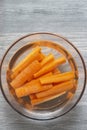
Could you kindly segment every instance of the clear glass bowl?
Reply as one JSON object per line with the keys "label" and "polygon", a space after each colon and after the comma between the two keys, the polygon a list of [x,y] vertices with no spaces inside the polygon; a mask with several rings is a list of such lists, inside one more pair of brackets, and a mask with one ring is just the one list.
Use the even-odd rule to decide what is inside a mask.
{"label": "clear glass bowl", "polygon": [[[26,117],[34,119],[41,120],[53,119],[57,117],[59,117],[67,113],[74,108],[79,101],[83,94],[86,84],[86,69],[84,61],[81,55],[75,46],[65,38],[59,35],[54,34],[50,33],[33,33],[35,34],[30,34],[23,37],[14,42],[9,48],[6,52],[1,62],[0,71],[0,77],[1,89],[4,96],[6,100],[13,109],[17,112]],[[61,65],[60,70],[63,72],[69,70],[73,70],[78,78],[77,83],[77,88],[74,92],[74,96],[71,98],[69,100],[67,94],[63,95],[59,98],[52,101],[50,101],[41,105],[37,105],[33,109],[29,103],[29,100],[20,98],[21,99],[17,99],[13,89],[9,87],[9,84],[7,80],[8,79],[7,75],[7,70],[12,68],[14,66],[28,53],[37,45],[40,45],[42,49],[43,53],[47,54],[50,52],[51,52],[57,57],[61,55],[63,55],[67,58],[67,62],[65,65]],[[39,42],[42,41],[43,39],[43,42]]]}

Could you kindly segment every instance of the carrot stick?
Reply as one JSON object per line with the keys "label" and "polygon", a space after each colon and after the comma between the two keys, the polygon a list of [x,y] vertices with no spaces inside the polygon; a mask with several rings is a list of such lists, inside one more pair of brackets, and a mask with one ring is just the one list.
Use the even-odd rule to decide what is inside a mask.
{"label": "carrot stick", "polygon": [[35,79],[36,81],[38,79],[39,81],[40,78],[47,77],[52,75],[52,72],[48,72],[50,73],[47,73]]}
{"label": "carrot stick", "polygon": [[32,81],[29,83],[28,83],[21,87],[16,89],[15,91],[18,98],[19,97],[27,96],[27,95],[39,92],[47,90],[53,87],[53,85],[51,84],[41,86],[40,82],[38,80],[34,80]]}
{"label": "carrot stick", "polygon": [[74,78],[75,76],[73,72],[65,72],[67,73],[63,73],[49,76],[50,77],[46,77],[40,78],[41,85],[42,84],[56,83],[63,82]]}
{"label": "carrot stick", "polygon": [[43,59],[41,63],[41,66],[43,66],[50,62],[50,61],[54,60],[54,58],[53,54],[50,53],[50,54]]}
{"label": "carrot stick", "polygon": [[46,97],[38,98],[34,99],[36,98],[32,99],[31,98],[31,103],[32,105],[36,105],[49,101],[59,97],[66,93],[67,92],[63,92],[55,95],[51,95]]}
{"label": "carrot stick", "polygon": [[73,87],[73,81],[71,80],[72,81],[67,81],[54,86],[48,90],[47,90],[43,92],[36,93],[37,98],[39,98],[51,95],[52,94],[58,94],[62,92],[71,90]]}
{"label": "carrot stick", "polygon": [[[37,60],[41,62],[44,58],[43,54],[38,52],[34,58],[36,57],[36,61]],[[10,76],[11,80],[13,80],[22,70],[18,73],[18,71],[12,72]],[[32,59],[33,59],[33,58],[32,57]],[[25,66],[25,68],[26,68],[26,67]]]}
{"label": "carrot stick", "polygon": [[21,86],[28,80],[28,81],[32,80],[33,76],[33,74],[37,72],[41,67],[40,63],[36,60],[34,61],[20,73],[19,72],[19,76],[18,74],[17,77],[10,83],[13,88],[17,88]]}
{"label": "carrot stick", "polygon": [[20,61],[18,65],[12,69],[11,79],[14,79],[17,75],[17,74],[27,67],[29,64],[35,60],[38,60],[38,56],[40,59],[40,53],[39,53],[41,49],[39,46],[37,47],[30,53],[21,61]]}
{"label": "carrot stick", "polygon": [[28,84],[32,87],[29,88],[31,92],[31,93],[35,93],[40,92],[46,90],[47,90],[52,87],[54,86],[52,84],[42,85],[41,84],[38,79],[37,80],[33,80]]}
{"label": "carrot stick", "polygon": [[67,60],[63,57],[61,57],[53,61],[49,64],[46,65],[42,68],[36,73],[34,75],[35,79],[36,78],[42,75],[51,71],[59,65],[65,63],[66,61]]}

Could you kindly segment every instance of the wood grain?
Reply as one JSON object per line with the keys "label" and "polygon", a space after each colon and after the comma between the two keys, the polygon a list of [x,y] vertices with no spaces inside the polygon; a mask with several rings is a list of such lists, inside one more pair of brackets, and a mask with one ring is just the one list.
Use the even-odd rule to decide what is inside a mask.
{"label": "wood grain", "polygon": [[[7,49],[11,44],[14,41],[18,38],[26,34],[34,32],[39,32],[43,31],[48,32],[57,33],[62,35],[69,39],[79,50],[81,53],[85,61],[87,67],[87,1],[85,0],[80,1],[78,0],[72,1],[74,0],[22,0],[16,1],[8,0],[0,0],[0,59],[1,61],[3,55]],[[1,90],[0,92],[0,130],[45,130],[58,130],[56,129],[63,130],[87,130],[87,87],[81,100],[77,106],[69,113],[63,117],[55,120],[49,121],[40,122],[32,120],[28,120],[22,117],[13,110],[7,103],[2,95]]]}

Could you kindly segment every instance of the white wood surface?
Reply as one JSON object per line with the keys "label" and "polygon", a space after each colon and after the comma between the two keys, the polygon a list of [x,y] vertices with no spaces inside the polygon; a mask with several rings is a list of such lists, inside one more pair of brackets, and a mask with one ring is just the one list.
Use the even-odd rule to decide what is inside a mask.
{"label": "white wood surface", "polygon": [[[14,41],[18,38],[26,34],[28,34],[34,32],[39,32],[43,31],[48,32],[57,33],[62,35],[69,39],[79,50],[81,53],[85,61],[87,68],[87,0],[81,0],[83,1],[77,0],[13,0],[15,1],[9,0],[0,0],[0,60],[7,49],[12,43]],[[50,121],[46,121],[42,122],[39,121],[29,120],[21,116],[12,109],[5,100],[0,90],[0,130],[52,130],[87,130],[87,87],[82,98],[76,107],[70,112],[61,118]]]}

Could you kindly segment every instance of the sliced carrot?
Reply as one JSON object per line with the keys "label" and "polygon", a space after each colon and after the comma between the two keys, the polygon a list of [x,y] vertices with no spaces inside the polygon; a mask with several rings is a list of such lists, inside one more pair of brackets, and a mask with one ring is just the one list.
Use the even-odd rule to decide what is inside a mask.
{"label": "sliced carrot", "polygon": [[41,63],[41,65],[42,67],[51,61],[54,60],[54,55],[51,53],[43,59]]}
{"label": "sliced carrot", "polygon": [[18,65],[12,69],[11,79],[14,79],[18,74],[20,72],[24,69],[32,62],[35,60],[38,60],[40,57],[40,53],[39,53],[41,49],[39,46],[37,47],[30,53],[21,61],[20,61]]}
{"label": "sliced carrot", "polygon": [[67,60],[63,57],[61,57],[53,61],[49,64],[46,65],[42,68],[36,73],[34,75],[35,79],[36,78],[42,75],[51,71],[59,65],[65,63],[66,61]]}
{"label": "sliced carrot", "polygon": [[37,80],[38,81],[34,80],[32,81],[29,83],[28,83],[21,87],[16,89],[17,90],[15,90],[17,97],[29,96],[27,95],[31,94],[43,91],[47,90],[53,87],[53,85],[51,84],[41,86],[40,82]]}
{"label": "sliced carrot", "polygon": [[75,74],[72,72],[65,72],[67,73],[63,73],[49,76],[50,77],[46,77],[40,78],[41,85],[42,84],[46,84],[53,83],[57,83],[62,82],[75,78]]}
{"label": "sliced carrot", "polygon": [[[30,88],[31,93],[35,93],[40,92],[45,90],[49,90],[47,89],[54,87],[52,86],[54,85],[50,84],[40,85],[42,84],[38,81],[40,80],[33,80],[29,83],[31,87]],[[32,89],[33,89],[33,90],[32,91]]]}
{"label": "sliced carrot", "polygon": [[[34,57],[34,58],[31,59],[31,61],[27,62],[25,66],[24,67],[30,62],[32,62],[33,59],[33,62],[35,57],[35,61],[36,60],[37,60],[41,62],[45,57],[45,55],[40,52],[37,52],[35,56]],[[12,72],[10,78],[13,79],[19,74],[18,70],[14,70],[16,71]],[[21,69],[20,73],[22,71]],[[27,58],[27,60],[28,60],[28,59]],[[22,67],[21,68],[22,70]]]}
{"label": "sliced carrot", "polygon": [[20,73],[19,72],[19,76],[18,74],[15,79],[10,83],[13,88],[17,88],[21,86],[28,80],[28,81],[32,80],[33,76],[33,74],[37,72],[41,67],[40,63],[36,60],[34,61]]}
{"label": "sliced carrot", "polygon": [[31,98],[31,103],[32,105],[36,105],[49,101],[59,97],[66,93],[67,92],[63,92],[58,94],[48,96],[46,97],[38,98],[34,99],[36,98],[32,99]]}
{"label": "sliced carrot", "polygon": [[41,78],[46,77],[53,75],[52,74],[52,72],[48,72],[50,73],[47,73],[37,78],[34,79],[38,80]]}
{"label": "sliced carrot", "polygon": [[53,85],[52,84],[42,85],[41,84],[39,81],[40,80],[33,80],[28,84],[30,84],[31,88],[30,86],[31,93],[35,93],[40,92],[45,90],[49,90],[48,89],[53,87]]}
{"label": "sliced carrot", "polygon": [[39,98],[51,95],[52,94],[58,94],[62,92],[71,90],[73,87],[73,81],[71,80],[69,81],[67,81],[54,86],[48,90],[44,91],[45,92],[40,92],[36,94],[37,98]]}

